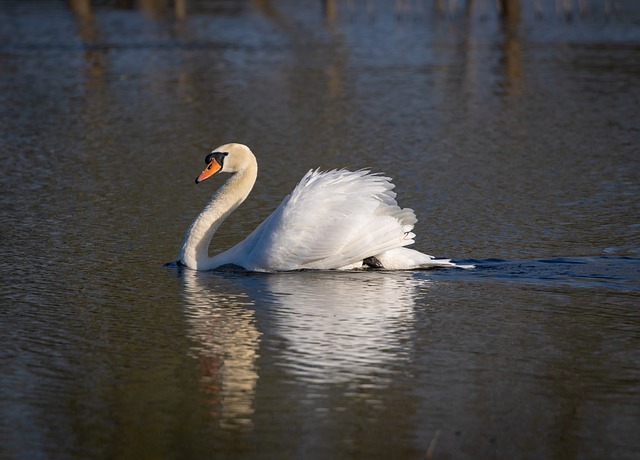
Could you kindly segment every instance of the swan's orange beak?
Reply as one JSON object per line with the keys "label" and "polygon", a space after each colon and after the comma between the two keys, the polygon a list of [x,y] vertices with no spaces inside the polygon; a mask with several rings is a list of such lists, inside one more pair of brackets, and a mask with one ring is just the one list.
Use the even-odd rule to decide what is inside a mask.
{"label": "swan's orange beak", "polygon": [[222,166],[215,158],[212,158],[210,162],[208,163],[206,167],[196,179],[195,182],[197,184],[212,176],[221,170]]}

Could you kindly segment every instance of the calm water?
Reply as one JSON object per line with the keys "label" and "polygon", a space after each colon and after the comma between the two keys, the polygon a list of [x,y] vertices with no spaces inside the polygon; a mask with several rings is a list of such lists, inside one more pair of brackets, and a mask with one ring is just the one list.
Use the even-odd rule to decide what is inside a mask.
{"label": "calm water", "polygon": [[[1,0],[0,19],[0,459],[362,458],[453,459],[632,459],[640,450],[640,79],[640,8],[634,0],[505,2],[502,16],[493,1],[351,1],[347,2],[235,1],[46,2]],[[394,177],[400,203],[417,211],[417,249],[478,265],[469,271],[242,274],[192,272],[162,265],[175,259],[184,231],[220,181],[193,185],[207,150],[231,140],[249,144],[259,157],[260,175],[252,196],[222,228],[212,249],[227,248],[252,230],[311,167],[369,167]]]}

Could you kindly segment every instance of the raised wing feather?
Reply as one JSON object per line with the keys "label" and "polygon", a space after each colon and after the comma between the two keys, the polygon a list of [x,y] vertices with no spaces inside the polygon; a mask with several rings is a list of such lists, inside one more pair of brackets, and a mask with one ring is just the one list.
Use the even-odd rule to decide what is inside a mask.
{"label": "raised wing feather", "polygon": [[245,268],[252,270],[321,269],[341,268],[377,254],[413,243],[412,229],[416,219],[412,209],[401,209],[396,202],[392,184],[389,178],[362,170],[358,171],[336,170],[325,172],[310,170],[303,178],[294,190],[264,222],[238,246],[245,255]]}

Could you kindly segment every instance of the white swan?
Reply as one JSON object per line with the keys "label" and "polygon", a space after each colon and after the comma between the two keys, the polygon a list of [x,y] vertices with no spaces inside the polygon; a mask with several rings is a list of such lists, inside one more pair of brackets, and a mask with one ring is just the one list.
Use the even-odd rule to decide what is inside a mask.
{"label": "white swan", "polygon": [[247,146],[240,144],[225,144],[216,149],[205,158],[207,166],[196,180],[196,184],[219,172],[232,173],[231,177],[216,191],[209,202],[189,227],[184,237],[179,255],[179,262],[192,269],[209,270],[228,265],[234,265],[249,271],[284,271],[306,269],[353,269],[371,267],[393,270],[439,267],[470,267],[453,264],[449,259],[435,259],[431,256],[403,247],[413,243],[415,235],[411,231],[417,220],[412,209],[401,209],[397,204],[390,179],[364,170],[357,171],[335,170],[324,172],[310,170],[270,216],[265,219],[248,237],[235,246],[213,257],[209,257],[208,248],[215,232],[226,218],[247,198],[257,178],[257,164],[255,156]]}

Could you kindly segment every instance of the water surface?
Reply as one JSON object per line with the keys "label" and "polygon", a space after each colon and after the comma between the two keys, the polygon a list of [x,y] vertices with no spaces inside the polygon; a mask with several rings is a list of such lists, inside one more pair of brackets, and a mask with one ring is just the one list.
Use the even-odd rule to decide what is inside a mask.
{"label": "water surface", "polygon": [[[640,423],[640,158],[639,154],[640,11],[634,1],[592,2],[505,2],[501,13],[492,2],[318,2],[303,8],[296,2],[207,1],[139,3],[0,1],[0,301],[0,457],[5,458],[592,458],[633,459],[640,449],[636,428]],[[249,144],[257,155],[261,172],[252,196],[216,234],[212,253],[236,243],[263,220],[309,168],[366,167],[393,176],[400,205],[413,208],[418,216],[416,249],[476,265],[477,269],[404,272],[197,273],[162,264],[175,260],[182,234],[221,180],[193,184],[208,150],[230,140]]]}

